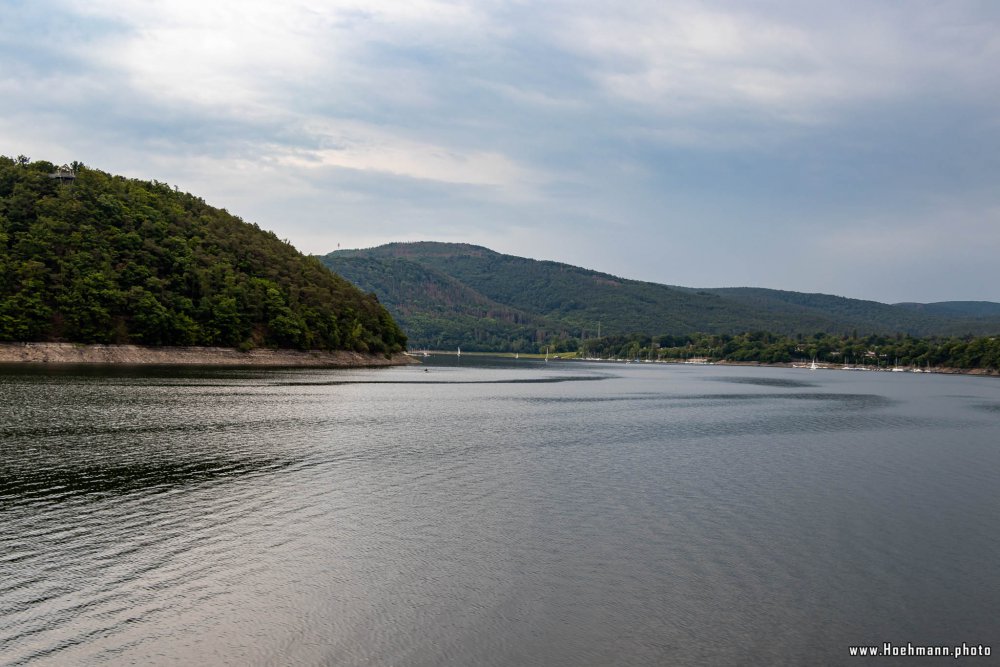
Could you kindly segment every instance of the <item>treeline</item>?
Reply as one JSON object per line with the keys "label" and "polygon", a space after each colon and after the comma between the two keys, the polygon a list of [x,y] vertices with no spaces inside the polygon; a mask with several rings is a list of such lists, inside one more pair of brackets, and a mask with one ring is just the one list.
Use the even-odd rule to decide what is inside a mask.
{"label": "treeline", "polygon": [[251,348],[258,346],[391,353],[405,349],[406,337],[374,295],[366,294],[276,236],[163,183],[128,179],[74,164],[74,178],[52,178],[53,163],[0,157],[0,340],[161,345],[200,345]]}
{"label": "treeline", "polygon": [[644,359],[678,361],[693,359],[742,362],[783,363],[815,360],[822,363],[877,367],[894,366],[1000,370],[1000,337],[914,337],[906,335],[882,336],[844,336],[819,333],[812,336],[784,336],[763,332],[752,332],[736,335],[697,334],[685,336],[614,336],[582,341],[577,348],[582,356],[611,359]]}

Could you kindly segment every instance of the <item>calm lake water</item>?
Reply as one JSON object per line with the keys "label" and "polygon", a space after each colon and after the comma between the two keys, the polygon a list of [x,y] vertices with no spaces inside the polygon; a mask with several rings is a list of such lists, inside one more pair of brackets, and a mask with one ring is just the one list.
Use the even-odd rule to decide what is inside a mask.
{"label": "calm lake water", "polygon": [[[991,645],[992,658],[967,658],[961,664],[996,664],[1000,643],[1000,382],[995,378],[701,366],[624,365],[431,358],[425,367],[361,370],[179,370],[3,367],[0,378],[0,663],[8,665],[132,664],[281,665],[499,665],[844,664],[851,644]],[[898,664],[938,664],[932,659],[910,657]]]}

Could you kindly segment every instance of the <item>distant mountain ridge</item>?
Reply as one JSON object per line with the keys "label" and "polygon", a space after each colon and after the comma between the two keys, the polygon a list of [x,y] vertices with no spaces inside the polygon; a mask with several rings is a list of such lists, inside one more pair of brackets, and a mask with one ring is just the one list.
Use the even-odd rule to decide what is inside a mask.
{"label": "distant mountain ridge", "polygon": [[566,264],[505,255],[480,246],[432,242],[390,244],[368,249],[335,251],[321,258],[324,264],[364,290],[375,293],[408,334],[412,348],[507,350],[527,350],[562,340],[588,338],[636,333],[682,335],[699,332],[729,334],[760,330],[787,335],[825,333],[940,335],[990,334],[1000,332],[1000,305],[989,302],[949,302],[934,304],[888,304],[828,295],[756,288],[689,288],[637,281]]}

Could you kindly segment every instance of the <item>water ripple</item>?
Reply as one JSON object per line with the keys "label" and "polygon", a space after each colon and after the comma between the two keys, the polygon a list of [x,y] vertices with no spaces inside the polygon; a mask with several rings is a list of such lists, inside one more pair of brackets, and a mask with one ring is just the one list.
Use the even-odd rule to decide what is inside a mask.
{"label": "water ripple", "polygon": [[807,388],[819,386],[817,383],[788,378],[754,377],[737,376],[733,377],[725,376],[727,377],[714,377],[708,378],[710,381],[771,387],[796,388]]}

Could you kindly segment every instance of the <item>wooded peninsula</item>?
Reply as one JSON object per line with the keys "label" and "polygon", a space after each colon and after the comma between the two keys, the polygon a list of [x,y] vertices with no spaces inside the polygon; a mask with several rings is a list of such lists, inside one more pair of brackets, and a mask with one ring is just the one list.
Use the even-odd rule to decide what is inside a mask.
{"label": "wooded peninsula", "polygon": [[63,168],[22,157],[0,157],[0,341],[55,342],[157,346],[205,346],[241,349],[343,350],[378,355],[391,355],[405,350],[407,337],[374,295],[365,293],[273,234],[166,184],[114,176],[78,163]]}

